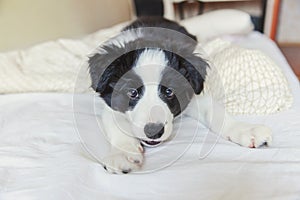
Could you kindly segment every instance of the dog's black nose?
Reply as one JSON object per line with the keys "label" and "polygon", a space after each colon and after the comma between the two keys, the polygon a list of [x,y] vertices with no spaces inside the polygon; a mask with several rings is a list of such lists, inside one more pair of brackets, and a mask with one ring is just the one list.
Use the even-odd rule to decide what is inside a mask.
{"label": "dog's black nose", "polygon": [[157,139],[161,137],[163,135],[164,131],[164,124],[160,123],[149,123],[145,125],[144,130],[145,133],[148,138],[153,139]]}

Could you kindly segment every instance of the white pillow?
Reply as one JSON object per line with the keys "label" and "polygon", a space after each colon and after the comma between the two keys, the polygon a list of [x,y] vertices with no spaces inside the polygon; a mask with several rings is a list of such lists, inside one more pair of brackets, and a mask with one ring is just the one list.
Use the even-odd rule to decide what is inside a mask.
{"label": "white pillow", "polygon": [[238,10],[230,9],[222,9],[213,11],[202,14],[202,15],[187,19],[181,21],[180,24],[184,26],[190,33],[196,35],[200,42],[204,42],[222,35],[229,34],[246,34],[253,30],[254,27],[249,14]]}
{"label": "white pillow", "polygon": [[205,83],[204,92],[208,93],[225,105],[227,112],[234,114],[267,114],[276,113],[287,109],[292,106],[293,98],[287,80],[279,67],[267,56],[262,52],[258,50],[248,49],[242,48],[231,43],[220,39],[216,39],[210,42],[209,42],[203,47],[204,51],[208,54],[208,58],[211,63],[211,67],[207,75]]}

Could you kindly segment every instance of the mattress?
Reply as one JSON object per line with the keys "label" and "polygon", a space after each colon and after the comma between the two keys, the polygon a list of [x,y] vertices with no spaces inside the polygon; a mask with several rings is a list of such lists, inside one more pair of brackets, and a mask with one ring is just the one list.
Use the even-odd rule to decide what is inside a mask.
{"label": "mattress", "polygon": [[112,175],[107,173],[99,162],[109,149],[108,142],[99,130],[100,127],[96,116],[101,114],[101,103],[96,94],[44,93],[33,93],[0,95],[0,200],[32,200],[36,199],[51,200],[85,199],[92,200],[106,199],[113,200],[167,200],[234,199],[281,199],[300,199],[300,93],[299,82],[277,46],[265,36],[257,32],[253,32],[245,36],[228,36],[224,38],[244,47],[260,49],[272,58],[279,65],[286,76],[293,94],[294,100],[292,107],[285,111],[276,114],[261,116],[236,116],[236,118],[253,123],[262,123],[271,127],[274,135],[272,146],[263,148],[255,149],[244,148],[225,140],[210,132],[195,120],[184,116],[175,122],[175,137],[170,141],[158,147],[146,149],[145,155],[146,159],[144,168],[139,172],[123,175]]}

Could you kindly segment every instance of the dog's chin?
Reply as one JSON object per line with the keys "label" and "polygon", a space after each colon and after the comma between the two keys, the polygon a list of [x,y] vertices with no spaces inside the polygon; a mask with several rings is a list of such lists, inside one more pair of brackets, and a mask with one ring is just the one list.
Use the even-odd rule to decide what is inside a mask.
{"label": "dog's chin", "polygon": [[147,140],[141,140],[142,145],[146,147],[155,147],[159,146],[162,142],[163,141],[159,141],[149,140],[151,141]]}

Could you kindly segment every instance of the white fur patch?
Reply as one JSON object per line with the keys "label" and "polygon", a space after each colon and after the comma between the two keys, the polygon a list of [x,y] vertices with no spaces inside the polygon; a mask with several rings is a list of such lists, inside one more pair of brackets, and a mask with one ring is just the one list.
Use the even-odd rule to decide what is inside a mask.
{"label": "white fur patch", "polygon": [[167,65],[168,65],[168,61],[166,57],[164,52],[162,50],[152,49],[145,49],[139,57],[133,69],[142,79],[145,83],[154,83],[158,84],[160,82],[161,78],[162,72]]}
{"label": "white fur patch", "polygon": [[136,137],[144,139],[148,139],[147,138],[144,133],[144,128],[146,124],[151,123],[160,123],[165,124],[165,131],[163,135],[159,140],[162,141],[166,140],[171,135],[172,131],[172,127],[173,115],[169,109],[166,103],[159,97],[159,93],[158,89],[162,76],[162,72],[168,64],[168,61],[165,54],[162,50],[152,49],[145,49],[139,56],[133,68],[136,74],[140,76],[144,84],[145,90],[143,96],[139,101],[133,110],[127,113],[128,116],[132,124],[132,129]]}

